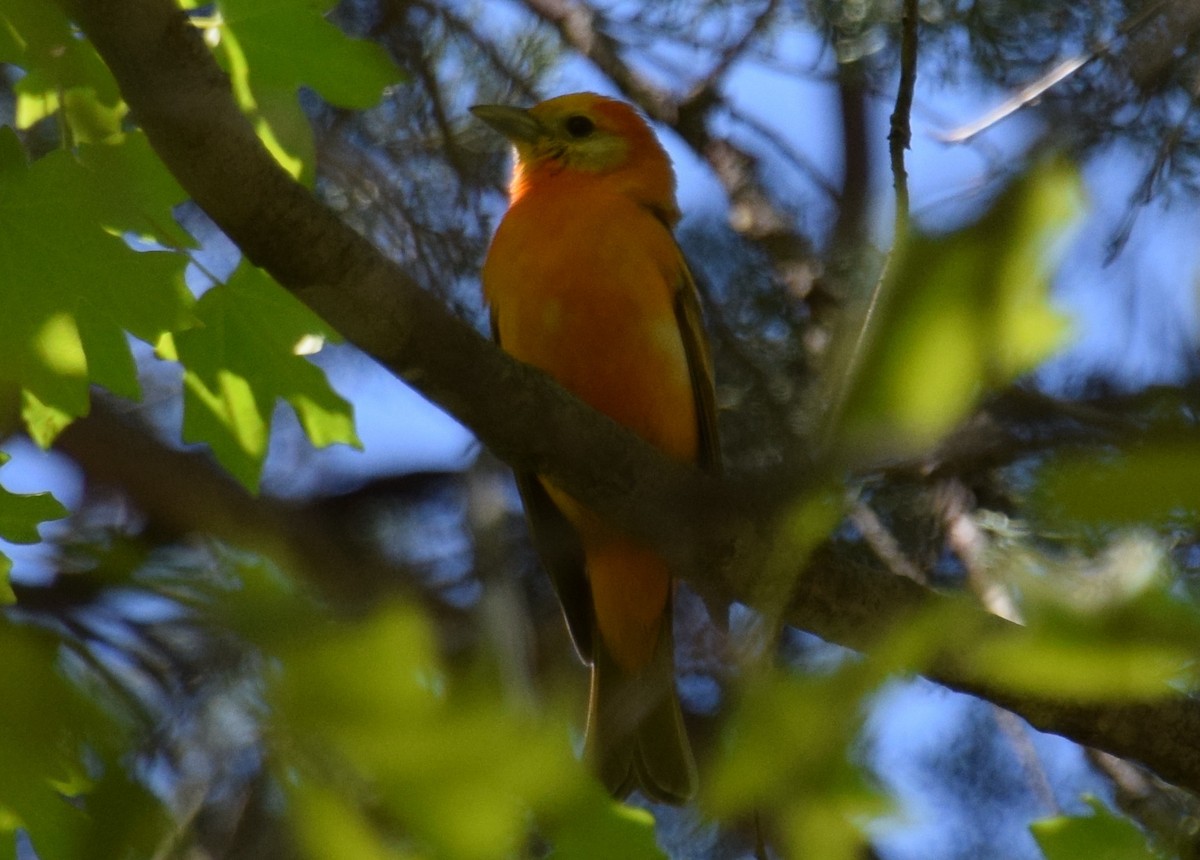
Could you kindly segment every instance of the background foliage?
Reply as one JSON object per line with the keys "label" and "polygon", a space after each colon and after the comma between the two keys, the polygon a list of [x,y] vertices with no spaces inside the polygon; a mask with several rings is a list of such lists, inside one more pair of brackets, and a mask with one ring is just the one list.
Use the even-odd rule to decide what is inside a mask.
{"label": "background foliage", "polygon": [[[1200,13],[1195,2],[923,3],[906,24],[900,2],[658,2],[378,0],[182,3],[274,159],[458,314],[483,327],[476,274],[501,203],[506,154],[465,118],[473,102],[519,102],[583,86],[621,93],[658,122],[684,177],[683,243],[702,282],[717,359],[723,444],[731,472],[752,481],[805,457],[819,464],[823,483],[761,484],[774,500],[753,610],[681,593],[679,681],[704,776],[699,804],[684,811],[608,800],[576,761],[585,680],[537,566],[505,468],[393,382],[221,235],[159,160],[90,39],[45,0],[0,0],[0,471],[0,858],[485,857],[1197,857],[1195,798],[1139,764],[1038,733],[1008,710],[913,679],[953,663],[1008,694],[1090,705],[1192,700],[1198,613],[1195,263]],[[790,598],[835,560],[960,595],[872,631],[869,660],[787,625]],[[911,212],[894,201],[886,140],[905,34],[919,33]],[[1025,625],[1025,636],[1003,635],[969,604]]]}

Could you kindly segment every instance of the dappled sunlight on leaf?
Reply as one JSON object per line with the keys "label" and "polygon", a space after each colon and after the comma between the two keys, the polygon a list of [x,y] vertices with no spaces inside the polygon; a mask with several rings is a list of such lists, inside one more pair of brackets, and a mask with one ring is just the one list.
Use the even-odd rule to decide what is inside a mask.
{"label": "dappled sunlight on leaf", "polygon": [[13,38],[7,49],[8,61],[27,70],[16,84],[15,120],[18,128],[24,129],[58,112],[65,104],[67,125],[77,140],[89,140],[108,136],[116,131],[116,121],[125,114],[116,82],[90,42],[76,37],[66,17],[57,5],[36,0],[7,0],[0,12],[0,29],[8,29]]}
{"label": "dappled sunlight on leaf", "polygon": [[[183,255],[159,252],[138,253],[102,228],[111,205],[100,202],[104,194],[94,185],[92,175],[68,154],[60,151],[49,154],[28,167],[9,163],[0,175],[0,278],[8,295],[0,318],[0,380],[11,381],[25,389],[24,413],[29,431],[38,444],[48,445],[66,422],[87,412],[89,383],[96,382],[122,394],[137,396],[139,388],[125,332],[149,342],[186,321],[190,297],[182,285]],[[79,281],[88,283],[87,292],[75,288]],[[11,130],[0,130],[0,136],[11,136]]]}
{"label": "dappled sunlight on leaf", "polygon": [[386,87],[398,82],[403,75],[380,44],[350,38],[323,16],[334,3],[308,0],[221,0],[219,37],[214,40],[216,53],[229,72],[239,106],[250,115],[258,135],[279,163],[291,174],[311,185],[314,176],[316,152],[311,125],[299,102],[299,87],[308,85],[330,103],[340,107],[362,110],[377,103]]}
{"label": "dappled sunlight on leaf", "polygon": [[256,489],[266,453],[276,401],[282,399],[294,409],[310,441],[319,446],[342,443],[358,446],[350,404],[331,388],[324,372],[296,352],[296,345],[315,334],[325,338],[334,337],[327,325],[261,270],[244,261],[227,283],[213,287],[196,303],[195,312],[199,325],[158,342],[159,355],[179,361],[184,367],[184,439],[208,443],[219,461],[247,487]]}

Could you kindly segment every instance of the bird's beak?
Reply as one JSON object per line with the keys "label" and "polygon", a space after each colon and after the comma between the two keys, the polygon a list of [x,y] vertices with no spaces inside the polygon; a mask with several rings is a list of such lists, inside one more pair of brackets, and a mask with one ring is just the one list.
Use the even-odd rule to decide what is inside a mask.
{"label": "bird's beak", "polygon": [[545,134],[545,130],[541,123],[526,109],[502,105],[477,105],[469,108],[472,113],[515,144],[521,142],[532,143]]}

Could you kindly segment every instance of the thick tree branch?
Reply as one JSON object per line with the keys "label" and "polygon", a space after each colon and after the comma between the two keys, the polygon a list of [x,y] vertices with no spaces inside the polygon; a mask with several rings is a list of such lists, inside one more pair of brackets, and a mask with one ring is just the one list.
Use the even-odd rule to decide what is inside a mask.
{"label": "thick tree branch", "polygon": [[[412,579],[395,565],[387,563],[352,540],[327,517],[305,507],[268,497],[254,498],[244,487],[212,465],[210,458],[168,448],[136,420],[121,415],[103,398],[93,398],[90,415],[73,423],[56,439],[55,447],[72,458],[84,470],[89,482],[118,487],[147,518],[151,529],[168,538],[201,532],[260,553],[343,604],[371,605],[384,594],[410,587]],[[356,572],[351,578],[343,575],[348,569]]]}
{"label": "thick tree branch", "polygon": [[[938,597],[913,582],[825,551],[813,558],[802,573],[779,584],[778,568],[796,568],[796,559],[774,557],[775,576],[761,576],[780,534],[774,514],[783,487],[795,494],[796,473],[781,476],[774,486],[755,481],[752,495],[670,463],[618,425],[596,414],[531,368],[513,362],[415,286],[402,270],[343,224],[275,164],[231,99],[228,83],[179,9],[169,0],[59,0],[111,67],[134,114],[162,159],[195,199],[255,263],[266,269],[349,339],[472,428],[493,451],[518,468],[539,471],[631,533],[655,542],[681,560],[694,553],[691,579],[725,599],[736,598],[836,642],[869,650],[887,630],[920,613],[952,604],[969,622],[957,639],[948,633],[929,674],[947,685],[988,698],[1026,717],[1039,727],[1144,763],[1166,778],[1200,791],[1200,705],[1182,697],[1129,705],[1083,705],[1017,696],[992,687],[955,656],[968,651],[975,635],[1020,635],[1015,627],[954,600]],[[720,582],[711,569],[726,566],[739,573],[736,580]],[[766,503],[740,503],[751,495],[767,498]]]}

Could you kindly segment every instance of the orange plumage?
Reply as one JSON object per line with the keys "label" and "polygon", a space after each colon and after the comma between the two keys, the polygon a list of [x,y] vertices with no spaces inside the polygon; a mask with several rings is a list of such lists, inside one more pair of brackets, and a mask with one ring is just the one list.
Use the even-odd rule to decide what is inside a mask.
{"label": "orange plumage", "polygon": [[[517,150],[508,211],[496,232],[483,272],[484,295],[491,309],[494,334],[506,352],[543,370],[598,410],[623,423],[674,458],[714,466],[717,455],[711,373],[694,284],[670,230],[679,218],[671,162],[646,123],[630,106],[587,92],[550,99],[528,110],[484,105],[471,110],[510,139]],[[695,792],[695,770],[674,686],[670,571],[660,555],[608,526],[599,517],[545,480],[517,475],[534,538],[553,579],[577,648],[593,667],[586,754],[609,790],[620,797],[637,787],[657,801],[683,802]]]}

